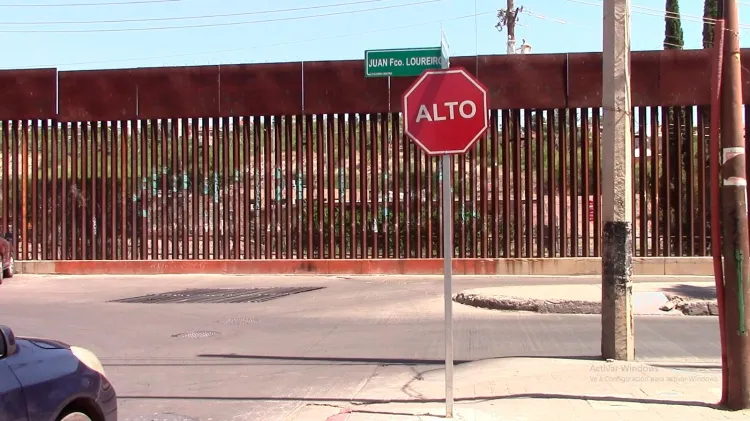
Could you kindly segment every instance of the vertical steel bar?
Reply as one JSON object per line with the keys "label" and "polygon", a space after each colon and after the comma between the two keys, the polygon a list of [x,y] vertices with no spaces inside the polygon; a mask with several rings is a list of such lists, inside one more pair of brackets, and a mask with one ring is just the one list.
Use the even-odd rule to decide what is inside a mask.
{"label": "vertical steel bar", "polygon": [[466,213],[465,209],[466,197],[467,170],[466,165],[466,155],[462,155],[454,157],[459,160],[458,171],[458,177],[459,186],[458,193],[459,197],[458,210],[460,217],[461,224],[460,226],[459,247],[458,258],[465,258],[467,246],[466,241]]}
{"label": "vertical steel bar", "polygon": [[284,205],[285,212],[283,229],[285,233],[284,240],[286,245],[285,250],[285,257],[288,259],[294,259],[293,252],[294,235],[293,228],[297,227],[293,220],[293,206],[295,193],[292,183],[294,175],[294,171],[292,166],[293,150],[293,121],[291,116],[284,116],[284,129],[285,147],[284,152],[285,162],[284,179],[285,183],[284,194]]}
{"label": "vertical steel bar", "polygon": [[[40,121],[32,120],[32,155],[31,159],[32,167],[30,180],[32,184],[31,188],[32,206],[31,212],[32,250],[31,256],[33,260],[38,260],[41,252],[42,259],[45,258],[48,240],[46,238],[46,221],[47,217],[46,194],[41,197],[41,205],[45,211],[40,215],[38,210],[39,204],[39,184],[47,177],[40,177],[40,171],[48,172],[48,166],[45,161],[41,169],[39,168],[40,140]],[[42,235],[44,240],[40,242],[38,229],[40,216],[43,220]],[[41,158],[46,161],[46,154]],[[46,139],[46,135],[42,135]]]}
{"label": "vertical steel bar", "polygon": [[[706,203],[709,192],[706,176],[706,169],[709,164],[706,155],[706,123],[704,119],[704,115],[707,107],[702,106],[698,106],[697,117],[697,122],[698,138],[697,142],[698,156],[697,174],[698,184],[698,210],[700,217],[697,222],[698,224],[698,255],[703,256],[707,256],[707,225],[709,222]],[[746,112],[749,111],[746,107]]]}
{"label": "vertical steel bar", "polygon": [[211,156],[213,152],[211,145],[209,134],[209,125],[210,119],[206,118],[201,118],[200,123],[201,134],[202,176],[203,192],[200,200],[201,204],[200,215],[200,228],[202,235],[202,259],[210,259],[210,239],[209,234],[210,230],[209,195],[210,183],[209,176],[211,175],[210,168]]}
{"label": "vertical steel bar", "polygon": [[433,183],[433,164],[435,160],[432,156],[424,154],[424,158],[426,166],[425,170],[426,210],[426,223],[427,227],[426,234],[426,257],[429,258],[433,257],[433,209],[433,200],[434,200],[432,187]]}
{"label": "vertical steel bar", "polygon": [[[255,171],[252,165],[251,132],[255,131],[250,117],[246,116],[242,118],[242,152],[243,156],[241,169],[242,173],[242,188],[241,201],[243,229],[243,259],[252,259],[251,246],[253,242],[251,220],[251,210],[250,206],[251,202],[252,180],[253,180],[251,171]],[[296,140],[299,142],[299,135]]]}
{"label": "vertical steel bar", "polygon": [[102,209],[104,205],[104,196],[103,191],[100,191],[100,180],[104,179],[103,175],[104,171],[104,165],[100,165],[101,160],[100,148],[103,143],[101,122],[97,121],[91,123],[91,173],[90,177],[91,183],[91,219],[87,223],[91,230],[91,246],[92,260],[98,260],[98,258],[105,258],[100,251],[104,251],[104,247],[100,247],[99,241],[104,239],[104,232],[106,232],[106,210]]}
{"label": "vertical steel bar", "polygon": [[412,186],[412,176],[413,172],[412,167],[412,156],[411,152],[413,143],[410,138],[404,136],[401,129],[402,119],[400,115],[399,120],[399,139],[403,141],[404,159],[404,187],[405,209],[405,249],[404,258],[412,258],[412,226],[411,222],[412,216],[412,206],[414,202]]}
{"label": "vertical steel bar", "polygon": [[581,111],[581,120],[582,124],[581,131],[581,164],[582,170],[581,174],[582,180],[582,198],[584,205],[582,209],[582,217],[583,257],[589,257],[591,254],[591,238],[590,231],[591,227],[590,214],[590,178],[591,174],[590,163],[590,154],[591,150],[590,139],[590,127],[589,123],[590,119],[590,109],[584,107]]}
{"label": "vertical steel bar", "polygon": [[[69,221],[67,213],[68,209],[68,186],[70,178],[69,162],[68,158],[69,154],[70,136],[69,127],[67,123],[60,123],[55,120],[55,132],[58,138],[58,142],[60,144],[61,156],[61,160],[60,191],[59,201],[60,209],[60,230],[57,229],[57,224],[52,223],[54,232],[59,233],[61,246],[60,259],[64,260],[71,259],[68,250],[68,238],[72,237],[75,233],[69,232]],[[75,205],[70,205],[71,213]],[[62,130],[58,129],[58,125],[61,126]],[[58,137],[61,133],[62,139]],[[74,222],[74,216],[71,221]]]}
{"label": "vertical steel bar", "polygon": [[569,204],[567,159],[568,151],[566,131],[566,123],[567,109],[558,109],[559,116],[558,123],[559,155],[560,189],[559,217],[560,223],[560,257],[569,257],[568,246],[568,214]]}
{"label": "vertical steel bar", "polygon": [[140,202],[140,220],[141,224],[140,245],[140,251],[139,258],[144,260],[149,258],[148,247],[150,239],[149,228],[149,210],[148,206],[149,202],[148,198],[149,196],[149,153],[150,149],[148,139],[150,123],[145,120],[140,120],[137,129],[138,147],[140,151]]}
{"label": "vertical steel bar", "polygon": [[687,182],[685,186],[687,195],[686,199],[687,205],[685,208],[686,212],[688,233],[686,235],[688,238],[688,248],[690,256],[696,256],[696,229],[695,212],[696,208],[695,197],[695,159],[694,134],[693,106],[689,106],[684,109],[686,109],[686,117],[685,126],[687,146],[687,157],[688,159],[686,171],[686,178]]}
{"label": "vertical steel bar", "polygon": [[180,221],[182,242],[181,251],[181,258],[187,260],[191,258],[192,243],[194,242],[194,237],[192,236],[193,224],[190,223],[192,204],[190,198],[191,188],[189,180],[190,168],[189,144],[190,130],[189,120],[186,118],[182,118],[179,126],[181,130],[179,137],[181,145],[181,155],[180,165],[181,171],[180,175],[182,179],[180,183],[181,187],[180,191],[181,201]]}
{"label": "vertical steel bar", "polygon": [[282,196],[282,176],[282,162],[283,132],[281,120],[282,116],[274,116],[273,132],[273,149],[274,155],[272,170],[273,168],[273,189],[272,202],[274,211],[272,228],[275,247],[275,259],[281,259],[283,246],[282,243],[283,238],[281,234],[282,216],[282,209],[283,205]]}
{"label": "vertical steel bar", "polygon": [[[117,217],[118,205],[118,180],[125,178],[118,176],[118,170],[120,161],[119,150],[121,145],[120,132],[117,121],[112,121],[108,144],[111,155],[110,165],[108,170],[110,174],[110,202],[111,210],[110,219],[111,223],[110,238],[110,259],[115,260],[120,260],[117,253],[119,240],[117,233],[118,221]],[[120,235],[124,238],[126,233],[122,229]],[[107,153],[105,148],[103,153]],[[125,201],[121,201],[121,206]]]}
{"label": "vertical steel bar", "polygon": [[[69,179],[67,181],[71,184],[70,189],[71,202],[70,210],[71,214],[70,218],[71,224],[70,241],[71,251],[69,259],[76,260],[78,256],[78,241],[79,237],[77,223],[77,214],[76,210],[79,205],[78,195],[80,194],[80,188],[78,176],[79,166],[79,151],[78,146],[79,134],[78,123],[70,124],[66,123],[66,143],[70,141],[70,155],[71,169]],[[64,183],[63,200],[64,205],[68,203],[67,194],[67,187]],[[67,138],[68,127],[71,128],[70,133],[73,137]],[[67,243],[66,235],[62,242]]]}
{"label": "vertical steel bar", "polygon": [[393,192],[394,221],[393,228],[393,242],[394,250],[393,257],[397,259],[402,258],[401,247],[401,240],[402,236],[401,231],[401,196],[402,192],[401,185],[402,181],[401,174],[401,165],[402,155],[400,146],[399,113],[391,113],[391,128],[393,171],[391,178],[394,191]]}
{"label": "vertical steel bar", "polygon": [[325,117],[319,114],[315,116],[316,152],[315,157],[317,165],[316,178],[317,178],[316,189],[317,217],[315,221],[317,226],[318,242],[318,258],[325,259],[325,234],[324,230],[325,208],[326,188],[324,175],[325,151]]}
{"label": "vertical steel bar", "polygon": [[344,118],[345,114],[338,114],[336,118],[338,130],[338,143],[337,150],[338,176],[339,185],[338,190],[339,204],[338,209],[339,217],[339,221],[338,225],[339,229],[339,258],[343,259],[347,258],[345,214],[346,216],[346,192],[345,185],[346,175],[345,168],[346,146],[345,141],[346,127],[346,123]]}
{"label": "vertical steel bar", "polygon": [[391,207],[389,194],[391,190],[389,180],[391,173],[389,169],[389,140],[390,130],[388,129],[389,123],[389,114],[382,114],[380,121],[381,127],[380,132],[381,136],[380,147],[380,154],[382,161],[382,166],[383,180],[381,189],[383,193],[383,212],[382,210],[383,220],[382,228],[383,236],[383,258],[389,258],[389,240],[389,212]]}
{"label": "vertical steel bar", "polygon": [[675,117],[674,121],[675,127],[677,165],[676,166],[676,186],[675,193],[677,202],[675,207],[676,225],[676,236],[675,243],[677,256],[683,256],[683,245],[684,241],[683,224],[683,218],[685,210],[683,199],[683,185],[682,178],[684,170],[684,159],[683,155],[684,147],[684,133],[683,129],[684,119],[683,117],[684,107],[673,107]]}
{"label": "vertical steel bar", "polygon": [[356,148],[357,142],[357,133],[358,129],[355,114],[347,114],[349,127],[348,134],[349,162],[348,166],[349,174],[349,193],[351,226],[350,229],[350,242],[351,258],[354,259],[358,258],[357,245],[357,236],[358,196],[357,191],[359,190],[357,180],[357,173],[359,166],[357,162]]}
{"label": "vertical steel bar", "polygon": [[159,164],[159,172],[161,175],[161,182],[160,201],[159,205],[161,209],[159,223],[156,231],[161,233],[159,240],[161,243],[161,253],[160,258],[165,260],[170,258],[169,254],[170,232],[170,215],[169,190],[168,183],[169,149],[171,145],[169,138],[168,127],[169,127],[167,119],[158,120],[159,128],[159,140],[161,147]]}
{"label": "vertical steel bar", "polygon": [[335,185],[336,173],[334,165],[335,161],[335,155],[334,147],[336,139],[335,127],[337,115],[329,114],[325,116],[326,122],[326,145],[325,162],[327,169],[327,191],[326,195],[328,220],[323,222],[327,226],[328,247],[328,251],[327,255],[329,259],[336,259],[335,234],[335,203],[336,199],[335,194]]}
{"label": "vertical steel bar", "polygon": [[[469,196],[471,204],[471,235],[469,257],[471,258],[475,258],[479,257],[478,253],[479,239],[477,233],[477,206],[477,180],[477,158],[478,146],[475,144],[472,148],[469,158],[470,169],[469,174],[469,182],[470,192]],[[479,140],[481,143],[481,138]]]}
{"label": "vertical steel bar", "polygon": [[671,200],[672,188],[671,183],[670,154],[671,150],[669,143],[670,133],[669,126],[670,122],[669,115],[671,107],[661,107],[662,127],[663,153],[663,163],[664,185],[663,189],[664,203],[662,218],[662,224],[664,228],[664,241],[663,248],[665,257],[671,256],[672,249],[671,218],[672,205]]}
{"label": "vertical steel bar", "polygon": [[142,226],[143,230],[142,235],[142,259],[156,259],[156,247],[154,223],[158,215],[157,208],[155,159],[158,148],[155,135],[156,129],[153,119],[148,120],[141,120],[140,137],[140,143],[142,158],[142,177],[143,181],[142,190]]}
{"label": "vertical steel bar", "polygon": [[558,229],[557,206],[557,196],[556,179],[557,171],[556,167],[557,157],[555,143],[556,143],[555,134],[555,120],[556,111],[552,109],[547,110],[546,142],[547,152],[548,178],[547,182],[548,186],[548,243],[549,257],[553,258],[557,256],[557,244],[559,244],[557,233]]}
{"label": "vertical steel bar", "polygon": [[639,163],[639,186],[638,190],[639,208],[639,213],[640,247],[640,253],[642,257],[648,257],[648,240],[649,236],[648,227],[648,186],[647,182],[648,164],[648,153],[647,138],[648,134],[647,127],[647,116],[645,107],[638,107],[639,152],[638,165]]}
{"label": "vertical steel bar", "polygon": [[630,115],[631,121],[631,152],[630,150],[631,158],[631,212],[632,239],[631,247],[633,256],[638,256],[638,221],[637,217],[638,205],[637,185],[638,181],[636,169],[636,160],[635,156],[638,145],[638,142],[636,138],[637,116],[637,109],[632,106]]}
{"label": "vertical steel bar", "polygon": [[313,115],[305,115],[305,127],[306,137],[305,141],[306,163],[307,170],[305,176],[305,198],[307,209],[306,213],[307,229],[307,257],[311,259],[315,258],[314,245],[314,237],[313,233],[314,227],[313,223],[314,217],[314,191],[315,187],[314,183],[315,179],[313,171],[314,171],[313,160],[314,158],[313,151],[315,144],[313,125]]}
{"label": "vertical steel bar", "polygon": [[[59,161],[60,157],[58,137],[58,124],[56,120],[52,120],[49,127],[51,140],[51,215],[50,237],[52,250],[50,259],[55,260],[60,260],[64,254],[64,249],[60,253],[58,241],[58,230],[61,226],[64,233],[64,222],[58,224],[58,207],[63,207],[58,205],[58,184],[60,180],[60,166]],[[64,166],[63,171],[68,170]]]}
{"label": "vertical steel bar", "polygon": [[570,161],[570,189],[571,230],[570,234],[571,240],[571,246],[570,255],[573,257],[578,257],[579,241],[578,243],[579,231],[578,227],[579,223],[579,203],[578,178],[579,174],[578,157],[578,124],[577,120],[578,116],[578,109],[568,109],[569,123],[569,135],[570,153],[569,157]]}
{"label": "vertical steel bar", "polygon": [[120,260],[126,260],[130,258],[128,252],[128,239],[130,236],[127,229],[127,225],[128,215],[127,216],[128,182],[130,179],[128,175],[128,167],[129,147],[130,143],[128,121],[124,120],[120,122],[120,135],[119,140],[121,149],[120,152],[119,170],[120,176],[120,223],[120,249],[121,251],[117,258]]}
{"label": "vertical steel bar", "polygon": [[297,202],[296,210],[297,238],[297,259],[302,259],[304,255],[303,237],[304,211],[304,190],[302,173],[304,173],[304,157],[303,146],[304,142],[303,135],[304,131],[303,122],[303,117],[300,115],[295,115],[295,142],[296,148],[295,171],[297,190],[296,194]]}
{"label": "vertical steel bar", "polygon": [[502,258],[508,258],[512,257],[511,250],[511,243],[512,233],[510,212],[511,214],[511,203],[510,194],[512,186],[510,178],[511,172],[510,131],[511,127],[510,110],[503,110],[501,119],[502,123],[502,171],[503,175],[502,179],[503,207],[502,223],[503,231],[503,249]]}
{"label": "vertical steel bar", "polygon": [[488,141],[489,137],[486,132],[480,139],[480,187],[479,187],[481,202],[480,219],[480,242],[481,250],[480,257],[485,259],[489,257],[489,239],[488,222],[489,212],[490,190],[488,180]]}
{"label": "vertical steel bar", "polygon": [[371,148],[370,153],[370,161],[372,172],[372,207],[371,211],[373,223],[372,234],[373,239],[372,243],[373,245],[372,258],[379,258],[378,230],[379,212],[379,186],[378,179],[380,175],[379,171],[378,146],[380,139],[378,127],[378,123],[382,114],[371,114],[369,122],[370,135],[369,139]]}
{"label": "vertical steel bar", "polygon": [[256,115],[253,119],[253,202],[254,210],[253,214],[254,244],[254,259],[261,259],[262,255],[262,234],[265,230],[261,213],[262,211],[262,190],[261,185],[263,185],[262,160],[261,153],[264,139],[263,135],[264,129],[260,117]]}
{"label": "vertical steel bar", "polygon": [[500,110],[491,110],[490,119],[490,129],[491,159],[491,181],[492,203],[492,212],[491,216],[492,226],[492,253],[490,257],[495,258],[501,257],[500,251],[501,247],[499,224],[501,212],[500,203],[500,197],[502,185],[500,181],[500,173],[499,169],[500,163],[498,134],[499,116]]}
{"label": "vertical steel bar", "polygon": [[226,166],[228,169],[226,178],[228,183],[224,190],[230,196],[225,199],[225,211],[228,215],[226,220],[224,221],[225,231],[227,231],[226,242],[230,244],[226,259],[239,259],[241,246],[240,240],[241,222],[241,215],[238,204],[239,194],[238,184],[239,182],[239,162],[240,158],[239,145],[239,135],[241,128],[239,117],[235,116],[226,119],[229,133],[225,136],[226,154],[230,155]]}
{"label": "vertical steel bar", "polygon": [[[114,192],[108,192],[107,189],[110,179],[110,171],[113,179],[115,172],[110,170],[114,169],[114,158],[109,152],[113,142],[112,136],[114,136],[113,130],[117,127],[111,128],[108,122],[102,122],[100,129],[100,146],[99,150],[101,166],[101,211],[102,215],[101,236],[101,250],[100,254],[102,259],[114,259],[114,256],[107,256],[108,249],[107,248],[108,241],[107,234],[116,223],[115,217],[108,218],[108,210],[111,206],[113,213],[116,207],[116,202],[108,200],[112,197]],[[110,237],[110,241],[114,244],[114,237]]]}
{"label": "vertical steel bar", "polygon": [[595,185],[594,212],[595,229],[594,256],[600,257],[601,243],[601,235],[602,231],[601,226],[601,142],[601,112],[598,108],[594,109],[592,121],[593,147],[593,153]]}
{"label": "vertical steel bar", "polygon": [[272,154],[271,145],[271,127],[270,116],[263,116],[263,137],[264,145],[262,150],[263,158],[263,175],[260,182],[264,185],[263,200],[263,205],[261,209],[263,216],[263,227],[264,237],[261,241],[263,245],[265,258],[270,259],[272,255],[271,222],[272,206],[271,202],[272,192],[271,188],[272,182],[272,176],[270,171]]}
{"label": "vertical steel bar", "polygon": [[[230,259],[231,233],[232,228],[230,213],[232,205],[231,192],[231,179],[230,174],[232,170],[231,165],[231,157],[230,155],[232,150],[230,129],[231,119],[224,117],[220,118],[221,130],[221,138],[219,144],[221,148],[221,162],[220,171],[222,176],[219,190],[221,196],[218,205],[221,210],[220,216],[219,233],[221,240],[222,249],[221,254],[221,259]],[[274,130],[277,137],[278,135],[278,130]],[[278,125],[278,118],[276,120]]]}
{"label": "vertical steel bar", "polygon": [[22,241],[21,246],[20,260],[24,260],[28,259],[30,252],[29,248],[28,227],[29,223],[28,188],[29,179],[31,174],[28,167],[29,159],[29,138],[30,126],[28,120],[23,120],[21,126],[22,134],[21,139],[22,143],[21,150],[21,201],[22,205],[21,212],[21,237]]}
{"label": "vertical steel bar", "polygon": [[522,224],[524,220],[523,215],[522,180],[523,173],[522,162],[522,129],[521,110],[513,110],[512,118],[513,124],[513,143],[512,141],[514,160],[513,168],[514,214],[513,222],[515,229],[515,244],[514,257],[518,258],[523,257],[523,238],[524,232]]}
{"label": "vertical steel bar", "polygon": [[[90,151],[89,134],[89,123],[84,122],[80,125],[82,137],[80,150],[81,160],[81,171],[80,175],[81,185],[81,238],[81,258],[88,261],[88,240],[87,236],[88,226],[88,206],[89,204],[87,188],[91,175],[91,171],[89,165],[89,155]],[[95,198],[92,193],[92,207],[95,203]]]}
{"label": "vertical steel bar", "polygon": [[160,148],[158,120],[148,119],[150,138],[146,139],[149,150],[149,160],[148,164],[149,172],[148,201],[149,217],[148,223],[150,236],[149,258],[157,260],[160,258],[159,253],[159,232],[158,227],[160,215],[159,175],[161,171],[159,169],[159,152]]}
{"label": "vertical steel bar", "polygon": [[534,256],[534,239],[535,235],[534,224],[534,184],[533,173],[534,165],[533,160],[534,156],[532,146],[533,142],[532,135],[532,110],[526,109],[524,115],[524,140],[525,152],[524,156],[525,174],[524,180],[525,196],[525,229],[521,232],[525,232],[526,248],[524,256],[530,258]]}
{"label": "vertical steel bar", "polygon": [[415,187],[417,196],[415,214],[416,212],[416,253],[415,258],[423,258],[422,236],[422,229],[423,225],[422,220],[422,204],[425,199],[422,189],[422,159],[423,151],[415,145],[414,151],[415,171],[415,180],[416,178]]}
{"label": "vertical steel bar", "polygon": [[368,231],[367,212],[369,197],[368,198],[367,170],[369,167],[367,159],[368,142],[367,129],[367,115],[359,113],[357,116],[357,123],[359,126],[359,142],[360,162],[359,166],[360,176],[360,183],[359,187],[360,193],[361,233],[362,237],[360,245],[361,249],[361,259],[368,259]]}
{"label": "vertical steel bar", "polygon": [[181,197],[184,193],[181,187],[182,164],[184,161],[180,159],[181,147],[180,122],[175,118],[170,119],[170,133],[171,181],[172,185],[171,192],[171,203],[172,231],[171,239],[172,245],[172,259],[184,259],[184,249],[186,241],[184,234],[184,221],[182,218],[182,214],[184,207],[181,202]]}
{"label": "vertical steel bar", "polygon": [[221,189],[220,180],[222,169],[220,162],[222,148],[221,125],[221,118],[211,117],[209,132],[211,138],[209,144],[212,145],[211,151],[212,153],[212,177],[211,196],[212,198],[209,213],[212,217],[212,222],[209,230],[211,237],[211,245],[213,249],[211,255],[213,259],[220,259],[222,250],[220,233],[221,225]]}
{"label": "vertical steel bar", "polygon": [[137,141],[138,135],[138,130],[136,120],[130,120],[129,124],[129,128],[126,129],[124,142],[130,145],[130,163],[123,162],[123,168],[127,165],[130,169],[129,173],[131,189],[131,214],[131,228],[130,247],[131,253],[129,258],[126,254],[124,259],[130,259],[135,260],[139,258],[137,252],[138,230],[137,219],[138,217],[136,204],[139,181],[138,177],[139,173],[138,166],[138,145]]}
{"label": "vertical steel bar", "polygon": [[[545,257],[545,247],[544,234],[545,236],[544,221],[545,204],[544,195],[545,192],[544,187],[545,180],[544,165],[544,120],[542,110],[536,110],[534,115],[535,119],[534,141],[535,153],[536,203],[536,230],[537,244],[536,257],[540,258]],[[584,151],[588,150],[584,147]]]}

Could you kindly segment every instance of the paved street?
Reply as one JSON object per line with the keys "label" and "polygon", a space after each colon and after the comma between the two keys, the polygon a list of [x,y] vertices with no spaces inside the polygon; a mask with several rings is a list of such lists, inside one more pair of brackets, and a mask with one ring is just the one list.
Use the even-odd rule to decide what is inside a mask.
{"label": "paved street", "polygon": [[[324,403],[351,399],[380,376],[412,375],[443,367],[442,277],[353,277],[253,276],[65,277],[21,275],[0,287],[0,323],[10,325],[20,335],[52,337],[91,349],[100,356],[119,393],[122,421],[243,420],[284,421],[294,416],[304,403]],[[599,355],[599,316],[504,313],[455,304],[455,358],[461,362],[489,358],[523,356],[548,357],[586,357]],[[682,365],[699,365],[713,369],[719,359],[718,324],[716,317],[686,317],[651,316],[636,318],[637,354],[640,360]],[[240,288],[314,285],[325,288],[260,303],[234,304],[112,304],[109,300],[190,288]],[[487,286],[561,283],[559,278],[456,278],[454,291]],[[594,278],[565,278],[566,284],[599,282]]]}

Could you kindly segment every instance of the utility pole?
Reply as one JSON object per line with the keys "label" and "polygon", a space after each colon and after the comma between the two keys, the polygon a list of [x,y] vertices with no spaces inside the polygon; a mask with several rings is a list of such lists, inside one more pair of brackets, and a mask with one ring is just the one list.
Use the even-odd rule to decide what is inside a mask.
{"label": "utility pole", "polygon": [[749,265],[748,253],[750,246],[748,235],[747,186],[746,175],[747,157],[745,150],[740,52],[739,33],[739,18],[737,0],[725,0],[719,13],[725,20],[726,29],[724,42],[721,96],[721,133],[722,159],[721,178],[723,182],[721,189],[723,240],[722,249],[724,268],[724,283],[725,297],[724,308],[727,345],[727,368],[728,378],[725,404],[730,410],[750,409],[750,344],[747,331],[750,321],[750,312],[746,311],[746,305],[750,302]]}
{"label": "utility pole", "polygon": [[609,169],[602,172],[602,216],[604,221],[602,243],[602,269],[601,350],[603,358],[627,361],[634,361],[634,338],[632,300],[632,224],[631,123],[630,52],[630,0],[603,0],[603,79],[602,94],[603,116],[602,167]]}
{"label": "utility pole", "polygon": [[505,9],[500,9],[497,14],[498,22],[495,27],[501,32],[506,27],[508,32],[507,51],[506,49],[507,54],[516,54],[515,37],[515,27],[518,20],[518,16],[523,10],[523,6],[516,8],[514,0],[507,0],[507,4]]}

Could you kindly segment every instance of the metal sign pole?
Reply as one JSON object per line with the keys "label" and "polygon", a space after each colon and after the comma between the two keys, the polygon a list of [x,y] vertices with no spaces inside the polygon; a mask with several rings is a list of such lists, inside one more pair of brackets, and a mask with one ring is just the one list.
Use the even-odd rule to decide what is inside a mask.
{"label": "metal sign pole", "polygon": [[446,154],[442,158],[443,200],[443,225],[444,265],[445,339],[445,379],[446,413],[446,418],[453,418],[454,398],[453,355],[452,278],[453,232],[452,234],[453,223],[451,175],[452,171],[450,155]]}

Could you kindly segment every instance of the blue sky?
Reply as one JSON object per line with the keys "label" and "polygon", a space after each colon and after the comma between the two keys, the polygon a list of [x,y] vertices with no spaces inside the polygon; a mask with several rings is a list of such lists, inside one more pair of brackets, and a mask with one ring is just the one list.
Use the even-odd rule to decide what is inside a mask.
{"label": "blue sky", "polygon": [[[365,49],[439,46],[441,25],[447,35],[452,55],[504,54],[506,35],[494,29],[496,9],[504,5],[506,0],[215,0],[163,0],[153,3],[142,0],[140,4],[91,6],[90,4],[135,1],[139,0],[0,0],[0,35],[4,51],[1,68],[57,67],[62,70],[85,69],[351,59],[361,59]],[[601,0],[516,0],[516,6],[525,6],[517,32],[517,39],[526,38],[535,53],[601,51],[602,13]],[[634,50],[661,49],[664,31],[663,0],[633,0],[632,45]],[[680,0],[686,48],[701,48],[702,0]],[[740,0],[741,44],[750,47],[750,0]],[[141,20],[241,13],[246,15],[201,19],[148,21]],[[110,21],[106,23],[59,24],[64,21]],[[133,28],[144,30],[111,32],[115,30]],[[159,30],[155,27],[182,27],[177,29]],[[282,12],[279,9],[312,9]],[[71,3],[88,4],[73,7]],[[69,6],[43,7],[56,4]]]}

